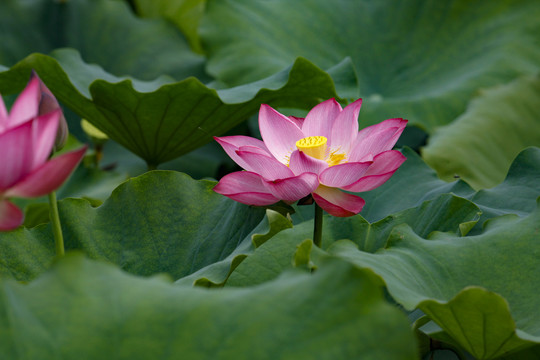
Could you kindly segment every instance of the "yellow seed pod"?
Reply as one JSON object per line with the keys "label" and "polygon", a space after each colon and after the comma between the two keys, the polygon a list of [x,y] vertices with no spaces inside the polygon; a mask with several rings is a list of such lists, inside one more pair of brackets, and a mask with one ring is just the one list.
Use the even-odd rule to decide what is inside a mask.
{"label": "yellow seed pod", "polygon": [[296,142],[296,146],[299,150],[312,157],[317,159],[324,160],[326,156],[327,144],[327,138],[323,136],[311,136],[299,140]]}

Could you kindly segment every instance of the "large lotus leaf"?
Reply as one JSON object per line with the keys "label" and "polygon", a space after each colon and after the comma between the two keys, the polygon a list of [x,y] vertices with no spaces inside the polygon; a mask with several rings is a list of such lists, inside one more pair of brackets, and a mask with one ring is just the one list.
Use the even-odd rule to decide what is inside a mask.
{"label": "large lotus leaf", "polygon": [[209,265],[195,272],[176,281],[177,284],[190,284],[207,287],[218,287],[223,286],[232,272],[249,256],[253,254],[254,250],[281,231],[292,227],[291,221],[275,211],[266,210],[266,219],[261,222],[236,248],[231,254],[224,259]]}
{"label": "large lotus leaf", "polygon": [[422,150],[422,155],[428,165],[435,169],[441,178],[448,180],[457,174],[475,188],[490,188],[502,182],[513,160],[522,149],[528,146],[540,146],[540,76],[521,78],[506,85],[488,89],[470,103],[466,112],[450,125],[437,129],[429,140],[428,146]]}
{"label": "large lotus leaf", "polygon": [[359,79],[358,96],[364,98],[364,107],[360,116],[361,124],[371,124],[393,117],[403,117],[432,131],[434,127],[450,122],[463,112],[470,97],[478,88],[508,81],[520,74],[537,72],[540,68],[540,49],[537,45],[540,40],[540,3],[534,0],[478,1],[405,0],[398,2],[391,0],[377,1],[277,0],[273,1],[233,0],[209,0],[200,31],[201,39],[209,57],[207,71],[222,81],[235,85],[262,78],[285,67],[298,56],[303,56],[324,69],[348,56],[352,57]]}
{"label": "large lotus leaf", "polygon": [[14,0],[5,0],[0,3],[0,35],[3,44],[0,50],[0,62],[4,65],[12,65],[33,52],[48,53],[56,48],[69,47],[77,49],[87,62],[97,63],[108,71],[117,75],[131,75],[141,79],[151,80],[163,74],[168,74],[179,80],[191,76],[207,79],[204,70],[204,57],[192,53],[183,35],[171,24],[163,20],[148,20],[137,18],[131,11],[125,2],[102,0],[73,0],[67,1],[33,0],[22,1]]}
{"label": "large lotus leaf", "polygon": [[[31,68],[35,69],[43,80],[59,100],[79,115],[92,123],[110,137],[142,158],[152,167],[180,156],[210,141],[213,135],[220,135],[258,111],[261,103],[269,103],[275,106],[291,106],[309,108],[315,105],[320,99],[336,96],[332,79],[328,74],[304,59],[299,59],[289,68],[260,81],[230,89],[217,90],[207,87],[194,77],[179,82],[166,84],[167,79],[162,78],[152,82],[144,82],[127,79],[122,80],[107,73],[97,66],[84,63],[76,51],[64,50],[52,53],[55,58],[39,54],[31,55],[7,71],[0,74],[0,92],[5,93],[21,90],[28,78]],[[333,67],[333,71],[350,72],[349,62],[345,61],[342,66]]]}
{"label": "large lotus leaf", "polygon": [[[323,222],[323,250],[339,239],[349,239],[356,243],[362,251],[373,252],[385,247],[388,238],[393,228],[400,224],[409,224],[416,232],[425,236],[434,231],[444,231],[456,233],[466,232],[469,222],[475,223],[479,216],[479,209],[469,201],[446,193],[435,200],[426,202],[418,207],[402,211],[372,224],[359,215],[346,218],[339,218],[325,215]],[[271,280],[276,277],[285,269],[293,267],[292,260],[300,245],[304,240],[313,238],[313,221],[311,220],[282,231],[258,248],[234,270],[227,281],[226,286],[249,286]]]}
{"label": "large lotus leaf", "polygon": [[199,36],[197,30],[201,18],[204,12],[206,0],[135,0],[134,3],[138,14],[145,17],[163,17],[173,22],[185,35],[188,39],[192,48],[198,52],[202,52]]}
{"label": "large lotus leaf", "polygon": [[[247,237],[263,218],[265,210],[250,208],[211,191],[216,182],[192,180],[188,175],[169,171],[155,171],[129,180],[118,187],[100,207],[94,208],[88,201],[80,199],[65,199],[59,203],[66,250],[81,249],[90,257],[104,259],[119,265],[125,270],[138,275],[149,275],[160,272],[167,272],[175,279],[188,275],[208,265],[224,259]],[[48,267],[53,257],[54,242],[49,225],[42,225],[30,230],[23,228],[10,232],[0,234],[0,273],[9,274],[20,280],[27,280],[36,276],[39,272]]]}
{"label": "large lotus leaf", "polygon": [[[451,324],[452,330],[452,334],[446,333],[432,321],[419,329],[433,338],[451,344],[457,344],[468,343],[467,350],[473,353],[476,359],[484,359],[499,358],[501,354],[524,353],[519,350],[525,347],[528,351],[538,345],[539,337],[531,337],[517,329],[509,310],[507,301],[498,294],[479,287],[468,287],[447,303],[442,303],[435,301],[428,301],[424,304],[418,305],[431,317],[442,323],[447,322]],[[479,332],[483,333],[482,339],[478,336]],[[525,359],[528,357],[518,357],[518,359]]]}
{"label": "large lotus leaf", "polygon": [[327,250],[332,254],[364,268],[370,269],[383,278],[391,295],[407,309],[419,308],[432,318],[454,341],[477,358],[491,358],[540,342],[540,299],[537,294],[540,283],[540,242],[538,236],[538,225],[540,221],[539,205],[527,218],[509,215],[489,220],[481,234],[475,236],[457,237],[453,234],[436,233],[427,239],[422,238],[405,224],[395,228],[385,249],[373,254],[358,250],[356,245],[349,241],[336,242]]}
{"label": "large lotus leaf", "polygon": [[405,317],[400,311],[385,302],[378,279],[368,272],[359,271],[344,263],[335,262],[315,275],[290,272],[273,282],[249,289],[212,290],[172,285],[161,278],[142,279],[122,272],[110,265],[88,260],[79,255],[69,255],[31,284],[23,285],[11,280],[0,280],[0,356],[4,359],[103,359],[290,359],[416,359],[415,343]]}
{"label": "large lotus leaf", "polygon": [[540,148],[529,148],[522,151],[513,162],[503,183],[491,189],[476,192],[462,180],[448,183],[439,179],[434,171],[426,165],[418,155],[409,149],[404,149],[403,152],[407,160],[387,183],[372,191],[359,194],[367,201],[361,215],[371,222],[377,221],[392,213],[405,209],[417,206],[424,201],[435,198],[441,194],[452,193],[468,199],[477,205],[483,214],[473,233],[481,230],[481,225],[489,218],[505,214],[517,214],[521,216],[525,216],[536,208],[535,200],[540,194]]}

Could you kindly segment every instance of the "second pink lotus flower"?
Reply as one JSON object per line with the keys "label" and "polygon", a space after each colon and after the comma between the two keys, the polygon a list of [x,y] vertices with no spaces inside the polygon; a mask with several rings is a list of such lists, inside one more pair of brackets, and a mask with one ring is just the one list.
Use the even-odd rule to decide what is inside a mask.
{"label": "second pink lotus flower", "polygon": [[260,131],[263,141],[245,136],[231,136],[215,138],[231,158],[245,170],[229,174],[223,177],[214,188],[215,191],[241,203],[259,206],[269,205],[282,200],[288,203],[292,203],[311,194],[317,204],[331,215],[342,217],[355,215],[361,211],[366,202],[360,197],[340,190],[355,192],[363,192],[371,190],[385,183],[406,159],[400,152],[392,149],[407,124],[407,120],[399,119],[390,119],[358,131],[358,116],[362,102],[360,98],[343,109],[333,98],[314,107],[307,115],[305,119],[284,116],[266,104],[261,106],[259,116]]}
{"label": "second pink lotus flower", "polygon": [[67,127],[58,103],[52,94],[34,73],[27,86],[14,103],[9,114],[0,96],[0,230],[12,230],[21,225],[24,219],[24,213],[7,198],[20,197],[27,198],[43,196],[55,190],[65,181],[81,160],[86,150],[86,146],[50,159],[55,143],[60,146],[67,135]]}

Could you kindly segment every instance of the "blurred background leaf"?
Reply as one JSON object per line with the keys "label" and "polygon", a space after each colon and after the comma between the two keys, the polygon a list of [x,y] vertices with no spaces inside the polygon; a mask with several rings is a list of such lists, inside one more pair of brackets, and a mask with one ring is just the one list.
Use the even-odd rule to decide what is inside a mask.
{"label": "blurred background leaf", "polygon": [[481,94],[472,100],[464,114],[451,124],[436,130],[430,138],[428,146],[422,149],[422,155],[428,165],[436,170],[439,177],[449,182],[456,174],[476,189],[493,187],[503,181],[512,162],[521,150],[529,146],[540,146],[540,77],[536,76],[517,79],[509,84],[483,90]]}
{"label": "blurred background leaf", "polygon": [[481,233],[474,236],[459,237],[454,234],[436,232],[426,238],[418,235],[407,225],[401,225],[395,228],[386,247],[373,255],[356,249],[357,245],[349,241],[336,242],[329,248],[329,252],[362,268],[370,269],[383,278],[393,298],[409,310],[420,308],[462,347],[479,359],[493,359],[503,354],[540,343],[540,314],[535,310],[540,306],[537,294],[540,279],[536,275],[540,270],[540,243],[538,239],[538,223],[540,219],[540,206],[527,217],[507,215],[489,220]]}
{"label": "blurred background leaf", "polygon": [[86,63],[98,63],[108,72],[117,76],[129,75],[139,79],[152,80],[162,75],[166,74],[178,80],[195,75],[203,81],[209,80],[204,70],[204,57],[193,53],[181,32],[171,24],[161,19],[149,20],[136,17],[125,2],[105,0],[72,0],[63,2],[48,0],[5,0],[0,3],[0,34],[4,43],[0,51],[0,63],[10,67],[23,58],[35,52],[46,54],[55,49],[67,47],[77,49]]}
{"label": "blurred background leaf", "polygon": [[540,24],[537,20],[540,16],[540,3],[535,0],[469,1],[410,0],[400,1],[353,1],[299,0],[295,1],[209,0],[200,31],[203,47],[208,53],[208,70],[211,75],[230,85],[236,85],[260,79],[284,68],[299,55],[325,69],[347,57],[352,59],[359,79],[356,97],[365,99],[360,119],[363,126],[394,117],[404,117],[432,132],[437,126],[449,123],[464,111],[469,99],[479,88],[506,82],[521,74],[536,73],[540,68]]}
{"label": "blurred background leaf", "polygon": [[439,179],[434,170],[428,167],[417,154],[409,149],[404,149],[403,153],[407,157],[407,161],[402,165],[389,181],[378,188],[360,195],[366,200],[366,205],[360,214],[369,221],[374,222],[396,212],[420,205],[424,201],[433,199],[442,194],[451,193],[470,200],[482,211],[482,215],[475,227],[471,231],[471,235],[480,232],[485,221],[490,218],[506,214],[516,214],[520,216],[526,216],[536,209],[536,200],[540,195],[540,148],[529,148],[524,150],[516,157],[511,166],[504,182],[491,189],[476,191],[463,181],[459,180],[448,183]]}
{"label": "blurred background leaf", "polygon": [[380,282],[370,273],[357,270],[344,263],[336,262],[314,275],[290,272],[273,282],[249,289],[227,289],[219,290],[197,289],[187,286],[174,286],[160,278],[141,279],[124,273],[112,266],[71,254],[57,263],[37,281],[25,286],[8,279],[2,279],[0,289],[0,357],[7,359],[51,359],[79,357],[117,359],[176,359],[180,356],[190,359],[277,359],[311,359],[315,358],[412,360],[417,359],[414,339],[404,315],[384,300]]}
{"label": "blurred background leaf", "polygon": [[206,0],[133,0],[137,12],[140,16],[153,18],[160,17],[166,18],[175,24],[187,38],[193,50],[198,53],[202,53],[202,48],[197,30],[205,8]]}

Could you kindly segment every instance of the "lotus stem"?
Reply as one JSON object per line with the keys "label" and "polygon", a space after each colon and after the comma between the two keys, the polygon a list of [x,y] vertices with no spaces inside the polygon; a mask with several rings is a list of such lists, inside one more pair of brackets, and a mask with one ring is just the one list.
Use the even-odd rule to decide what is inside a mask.
{"label": "lotus stem", "polygon": [[58,209],[57,200],[55,191],[48,194],[49,204],[50,218],[54,237],[55,241],[55,245],[56,255],[61,258],[65,253],[63,236],[61,226],[59,214]]}
{"label": "lotus stem", "polygon": [[323,210],[315,201],[314,206],[315,206],[314,227],[314,233],[313,238],[314,244],[320,248],[322,243],[322,238],[323,216]]}

